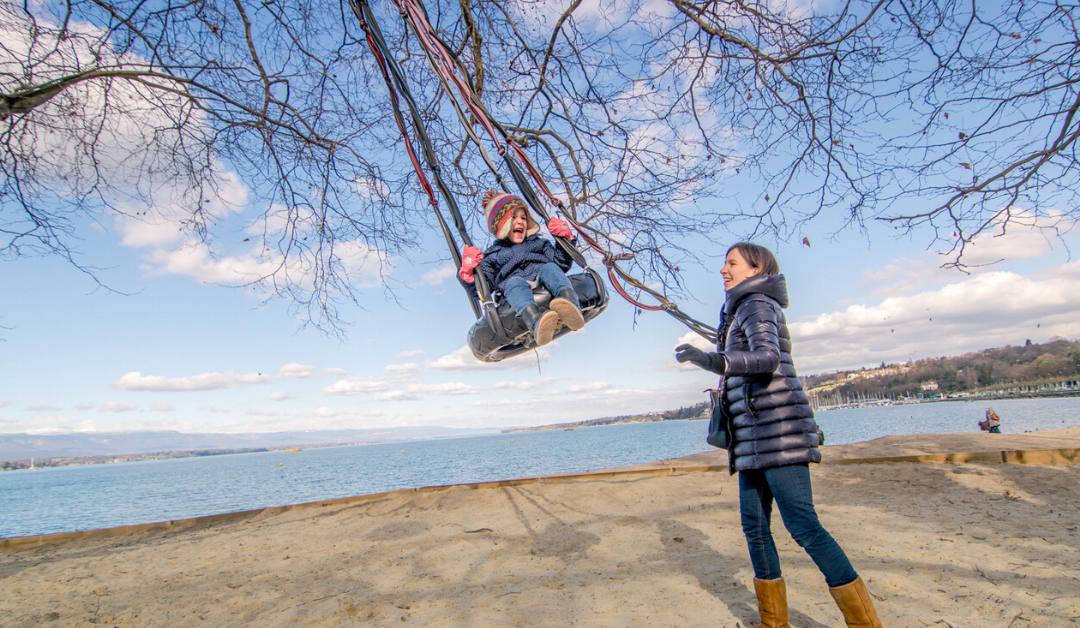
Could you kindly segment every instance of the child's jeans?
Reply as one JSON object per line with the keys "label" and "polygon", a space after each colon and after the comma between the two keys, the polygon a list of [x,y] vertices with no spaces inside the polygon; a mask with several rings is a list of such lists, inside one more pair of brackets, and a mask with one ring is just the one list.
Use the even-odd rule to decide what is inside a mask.
{"label": "child's jeans", "polygon": [[[519,315],[530,305],[535,304],[533,290],[528,281],[521,277],[517,276],[507,279],[503,285],[502,291],[505,298]],[[571,284],[564,271],[556,264],[552,262],[548,262],[541,267],[537,278],[537,283],[547,289],[553,296],[557,296],[560,291],[566,289],[571,289],[573,305],[580,307],[578,298],[572,288]]]}

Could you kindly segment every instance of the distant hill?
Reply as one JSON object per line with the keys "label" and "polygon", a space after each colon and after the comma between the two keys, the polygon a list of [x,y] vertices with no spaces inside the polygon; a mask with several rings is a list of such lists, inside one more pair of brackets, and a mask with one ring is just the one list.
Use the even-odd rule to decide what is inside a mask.
{"label": "distant hill", "polygon": [[704,402],[698,404],[669,411],[646,413],[642,414],[600,418],[584,421],[523,428],[519,428],[503,430],[502,433],[507,433],[561,429],[569,429],[580,427],[673,420],[686,420],[706,418],[709,410],[709,402]]}
{"label": "distant hill", "polygon": [[371,443],[478,435],[497,432],[496,429],[464,429],[433,426],[359,430],[306,431],[289,431],[266,433],[219,434],[215,433],[184,433],[173,431],[152,431],[105,433],[73,433],[49,435],[15,434],[0,434],[0,461],[28,460],[32,458],[81,457],[185,451],[245,450]]}
{"label": "distant hill", "polygon": [[878,397],[891,398],[939,395],[944,396],[975,391],[1028,386],[1047,383],[1080,380],[1080,342],[1055,338],[1043,344],[1028,342],[1020,346],[1009,346],[982,350],[953,357],[930,358],[894,364],[882,363],[880,367],[802,377],[805,388],[813,395],[821,397]]}

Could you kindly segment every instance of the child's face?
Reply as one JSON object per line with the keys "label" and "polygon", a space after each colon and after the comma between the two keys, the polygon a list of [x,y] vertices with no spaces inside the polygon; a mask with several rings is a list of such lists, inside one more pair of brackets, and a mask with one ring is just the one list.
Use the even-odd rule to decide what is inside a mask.
{"label": "child's face", "polygon": [[520,244],[525,238],[528,224],[526,210],[519,208],[515,209],[511,221],[511,229],[509,239],[513,244]]}

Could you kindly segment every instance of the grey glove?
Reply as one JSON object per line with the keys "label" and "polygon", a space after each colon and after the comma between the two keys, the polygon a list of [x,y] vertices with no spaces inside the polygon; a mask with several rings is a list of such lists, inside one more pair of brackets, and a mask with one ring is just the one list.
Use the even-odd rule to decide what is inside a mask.
{"label": "grey glove", "polygon": [[676,347],[676,359],[681,363],[690,362],[703,369],[719,375],[723,375],[726,369],[726,360],[724,356],[718,353],[712,352],[705,352],[689,344],[683,344]]}

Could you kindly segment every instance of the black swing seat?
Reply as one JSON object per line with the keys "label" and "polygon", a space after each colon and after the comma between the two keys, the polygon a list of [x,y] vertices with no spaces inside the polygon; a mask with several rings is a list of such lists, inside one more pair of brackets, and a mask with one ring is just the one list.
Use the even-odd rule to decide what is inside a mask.
{"label": "black swing seat", "polygon": [[[476,359],[485,362],[497,362],[526,352],[536,347],[536,341],[531,332],[509,304],[504,299],[496,309],[504,334],[498,334],[488,320],[488,314],[478,319],[468,333],[468,344]],[[578,296],[583,317],[587,323],[600,314],[608,304],[609,298],[602,278],[591,268],[585,272],[568,276],[572,287]],[[545,288],[534,288],[534,298],[538,306],[547,307],[553,297]],[[558,338],[571,330],[560,322],[553,337]]]}

